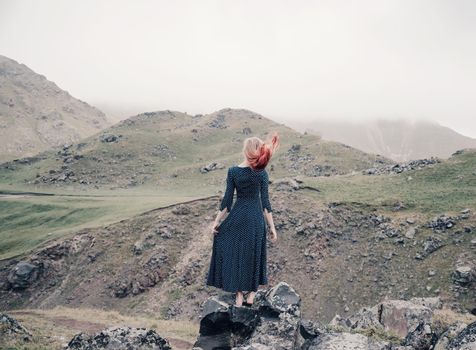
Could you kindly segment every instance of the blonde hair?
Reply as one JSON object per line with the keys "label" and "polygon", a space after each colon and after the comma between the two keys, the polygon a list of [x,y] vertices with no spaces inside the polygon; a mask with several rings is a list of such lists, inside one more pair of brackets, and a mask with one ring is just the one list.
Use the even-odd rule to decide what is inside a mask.
{"label": "blonde hair", "polygon": [[248,162],[253,169],[264,169],[267,165],[272,156],[279,146],[279,136],[277,132],[275,132],[269,141],[266,142],[257,137],[250,137],[245,139],[243,143],[243,153]]}

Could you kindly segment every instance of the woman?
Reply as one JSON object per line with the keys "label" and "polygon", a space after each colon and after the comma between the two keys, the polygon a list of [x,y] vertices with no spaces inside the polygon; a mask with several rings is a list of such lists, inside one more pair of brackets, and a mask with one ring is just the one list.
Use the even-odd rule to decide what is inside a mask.
{"label": "woman", "polygon": [[[251,306],[259,285],[268,284],[267,275],[266,229],[270,227],[270,240],[274,242],[278,239],[273,220],[271,207],[268,194],[268,174],[265,168],[279,144],[279,137],[275,132],[269,144],[264,142],[259,137],[252,137],[244,139],[243,150],[244,159],[241,164],[228,168],[226,190],[220,205],[220,209],[211,229],[214,236],[211,260],[206,284],[217,287],[229,292],[236,292],[236,306]],[[235,187],[237,192],[237,199],[233,207],[232,206]],[[248,291],[245,303],[244,299],[244,291]],[[228,213],[224,220],[220,224],[221,219]]]}

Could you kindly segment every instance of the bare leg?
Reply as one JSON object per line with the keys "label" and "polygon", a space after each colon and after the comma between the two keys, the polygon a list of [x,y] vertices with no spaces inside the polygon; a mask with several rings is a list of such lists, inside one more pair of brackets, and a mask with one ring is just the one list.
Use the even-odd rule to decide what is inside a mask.
{"label": "bare leg", "polygon": [[246,302],[250,304],[252,304],[254,299],[255,293],[257,292],[251,291],[250,291],[247,297],[247,298]]}
{"label": "bare leg", "polygon": [[242,291],[238,291],[236,294],[236,304],[234,305],[238,306],[242,306],[243,300],[243,295]]}

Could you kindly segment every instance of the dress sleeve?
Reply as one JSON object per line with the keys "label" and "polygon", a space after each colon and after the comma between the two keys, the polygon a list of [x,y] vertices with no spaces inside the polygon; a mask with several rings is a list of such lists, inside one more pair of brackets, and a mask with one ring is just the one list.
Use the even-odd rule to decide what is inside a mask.
{"label": "dress sleeve", "polygon": [[220,205],[220,211],[224,209],[226,207],[229,213],[231,210],[231,208],[233,201],[235,186],[232,173],[231,166],[228,170],[226,182],[226,190]]}
{"label": "dress sleeve", "polygon": [[261,190],[260,188],[261,196],[261,201],[263,209],[266,208],[268,212],[272,212],[271,203],[270,205],[268,190],[269,178],[268,174],[265,169],[261,182]]}

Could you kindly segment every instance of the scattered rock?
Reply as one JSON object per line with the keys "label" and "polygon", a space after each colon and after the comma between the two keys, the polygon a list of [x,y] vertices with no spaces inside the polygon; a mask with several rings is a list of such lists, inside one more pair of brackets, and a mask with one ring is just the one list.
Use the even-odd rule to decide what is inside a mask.
{"label": "scattered rock", "polygon": [[432,158],[426,159],[414,160],[409,162],[403,163],[399,163],[392,165],[387,165],[368,169],[361,171],[365,175],[374,175],[389,174],[393,173],[394,174],[398,174],[404,172],[421,169],[441,162],[441,160],[435,157],[430,157]]}
{"label": "scattered rock", "polygon": [[227,128],[226,122],[225,119],[225,115],[224,115],[220,113],[216,115],[216,116],[213,120],[207,123],[208,126],[212,128],[216,128],[223,129]]}
{"label": "scattered rock", "polygon": [[429,222],[427,223],[427,227],[432,229],[435,232],[442,232],[453,227],[456,223],[456,222],[455,218],[443,214],[438,217],[436,217]]}

